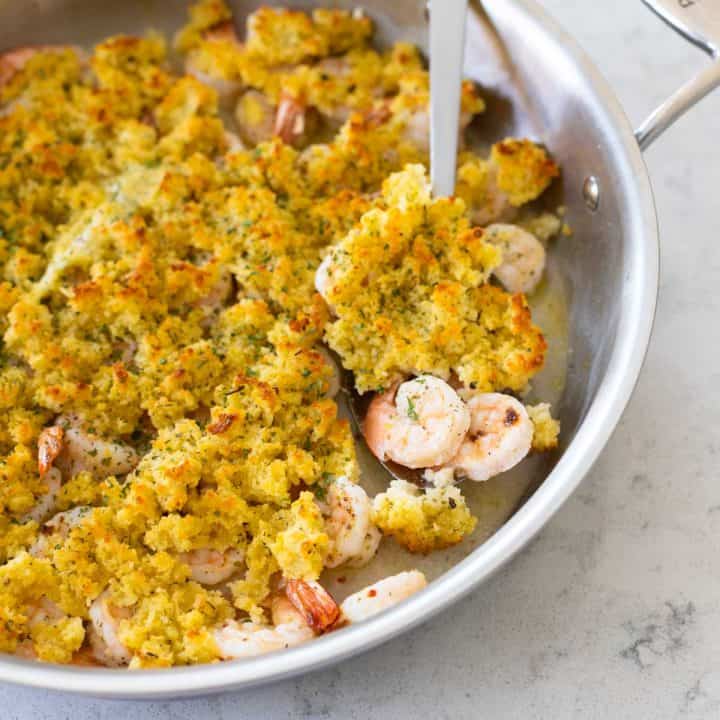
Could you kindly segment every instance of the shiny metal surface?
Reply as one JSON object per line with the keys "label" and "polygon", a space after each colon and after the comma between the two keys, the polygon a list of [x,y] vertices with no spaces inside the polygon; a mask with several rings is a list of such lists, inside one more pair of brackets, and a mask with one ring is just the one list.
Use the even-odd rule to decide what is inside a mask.
{"label": "shiny metal surface", "polygon": [[720,54],[720,4],[714,0],[644,0],[642,1],[670,26],[691,42],[712,56]]}
{"label": "shiny metal surface", "polygon": [[594,212],[598,209],[600,202],[600,186],[596,176],[590,175],[584,181],[582,190],[585,203],[588,209]]}
{"label": "shiny metal surface", "polygon": [[460,95],[462,79],[467,0],[428,0],[429,13],[430,103],[430,169],[433,191],[436,196],[449,196],[454,194],[459,120],[460,116]]}
{"label": "shiny metal surface", "polygon": [[710,55],[714,62],[683,86],[651,114],[636,131],[635,135],[642,150],[647,148],[669,127],[686,112],[709,93],[720,85],[720,3],[697,0],[643,0],[655,13],[677,32]]}
{"label": "shiny metal surface", "polygon": [[[658,282],[658,243],[655,210],[646,169],[633,131],[609,87],[573,41],[529,0],[492,0],[483,9],[475,5],[467,23],[466,72],[485,87],[490,106],[478,129],[491,140],[516,132],[541,137],[564,168],[563,185],[554,201],[565,204],[576,236],[557,245],[553,253],[554,270],[562,278],[569,303],[569,354],[565,388],[558,408],[563,426],[561,453],[545,465],[537,465],[528,498],[489,539],[405,603],[362,624],[341,630],[294,649],[246,661],[159,671],[126,671],[74,668],[37,664],[13,658],[0,658],[0,680],[108,697],[176,697],[246,687],[306,672],[361,652],[421,623],[459,599],[501,567],[532,539],[581,481],[613,432],[638,378],[651,330]],[[104,35],[152,27],[167,31],[178,27],[184,16],[185,0],[106,0],[102,5],[88,0],[31,0],[20,9],[12,0],[0,0],[0,48],[39,42],[89,42]],[[401,37],[427,47],[423,2],[369,0],[363,4],[378,23],[381,38]],[[596,213],[587,209],[582,190],[584,179],[594,175],[603,193]],[[239,15],[259,3],[237,2]],[[306,8],[310,2],[288,2]]]}

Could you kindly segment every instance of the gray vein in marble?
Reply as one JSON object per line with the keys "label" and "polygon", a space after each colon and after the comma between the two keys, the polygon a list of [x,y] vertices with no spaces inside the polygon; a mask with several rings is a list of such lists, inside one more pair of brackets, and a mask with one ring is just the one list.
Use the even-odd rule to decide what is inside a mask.
{"label": "gray vein in marble", "polygon": [[620,656],[631,661],[642,671],[664,657],[674,661],[677,655],[686,645],[685,637],[689,625],[694,621],[695,607],[692,602],[677,604],[667,601],[661,612],[656,612],[639,622],[629,621],[624,624],[625,630],[632,639],[632,643],[622,650]]}

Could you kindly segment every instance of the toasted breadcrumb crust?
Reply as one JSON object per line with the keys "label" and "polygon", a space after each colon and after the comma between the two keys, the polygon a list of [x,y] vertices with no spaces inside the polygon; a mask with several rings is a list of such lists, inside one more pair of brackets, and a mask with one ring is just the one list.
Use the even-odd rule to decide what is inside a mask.
{"label": "toasted breadcrumb crust", "polygon": [[[325,335],[355,373],[360,389],[376,388],[408,370],[456,375],[479,388],[522,388],[542,364],[545,344],[522,296],[511,296],[486,281],[499,256],[465,220],[466,203],[482,202],[479,191],[458,199],[430,200],[423,168],[428,153],[407,138],[407,128],[428,103],[428,77],[417,49],[401,42],[382,53],[371,48],[371,20],[339,10],[293,11],[263,8],[250,18],[245,38],[222,0],[204,0],[190,8],[190,18],[174,45],[198,72],[188,76],[171,71],[166,41],[159,35],[109,37],[87,54],[69,46],[23,53],[22,63],[4,63],[0,91],[0,584],[0,649],[55,662],[86,661],[90,603],[104,592],[121,612],[116,635],[131,657],[130,667],[160,667],[213,661],[219,657],[212,630],[238,613],[260,622],[267,618],[267,600],[281,576],[314,581],[323,570],[330,539],[315,497],[337,477],[359,480],[352,434],[327,394],[333,372],[318,349]],[[326,140],[297,150],[276,137],[244,150],[231,141],[220,115],[218,93],[202,78],[226,80],[262,93],[273,110],[284,92],[327,118]],[[459,542],[476,524],[457,488],[413,494],[392,489],[374,501],[376,521],[384,531],[420,553]],[[140,463],[124,477],[77,470],[54,492],[51,472],[38,473],[38,440],[43,429],[62,421],[96,439],[132,448]],[[467,164],[497,163],[500,184],[518,204],[538,195],[557,171],[542,149],[522,141],[505,141],[510,150],[486,161],[466,155]],[[180,554],[200,549],[240,551],[246,568],[222,590],[194,583]],[[338,319],[312,287],[315,270],[329,247],[351,259],[347,276],[337,285]],[[468,117],[485,107],[472,83],[464,83],[462,103]],[[43,525],[53,512],[73,511],[70,526]],[[362,283],[368,266],[378,275],[369,288]],[[55,506],[45,514],[37,510],[49,497]]]}
{"label": "toasted breadcrumb crust", "polygon": [[539,452],[547,451],[557,447],[560,430],[560,422],[552,417],[549,403],[541,403],[533,406],[527,406],[528,414],[533,424],[534,430],[532,442],[532,449]]}
{"label": "toasted breadcrumb crust", "polygon": [[341,356],[344,366],[353,371],[359,392],[388,387],[397,378],[412,374],[428,373],[447,379],[453,372],[464,384],[483,392],[499,389],[521,390],[543,365],[546,343],[539,329],[533,325],[524,296],[512,295],[486,282],[501,257],[499,249],[483,240],[483,229],[470,227],[464,202],[456,198],[431,199],[429,184],[423,167],[415,164],[389,177],[383,186],[382,206],[366,213],[356,227],[330,250],[331,270],[326,296],[338,318],[328,324],[326,334],[330,346]]}
{"label": "toasted breadcrumb crust", "polygon": [[412,552],[425,554],[452,546],[458,543],[475,528],[477,521],[471,513],[459,488],[452,485],[422,490],[410,483],[400,480],[393,480],[387,491],[376,496],[373,502],[373,520],[383,533],[392,536],[401,544]]}

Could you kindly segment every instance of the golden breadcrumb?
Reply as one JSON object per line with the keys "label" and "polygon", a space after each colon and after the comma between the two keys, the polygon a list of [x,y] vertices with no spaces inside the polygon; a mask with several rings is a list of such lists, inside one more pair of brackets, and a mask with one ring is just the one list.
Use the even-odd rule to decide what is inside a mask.
{"label": "golden breadcrumb", "polygon": [[402,545],[412,552],[425,554],[457,544],[474,529],[477,521],[472,515],[458,487],[450,485],[422,490],[410,483],[400,480],[393,480],[387,491],[376,496],[373,503],[373,520],[384,533],[392,536]]}
{"label": "golden breadcrumb", "polygon": [[552,417],[549,403],[541,403],[533,406],[527,406],[528,414],[533,424],[534,429],[532,443],[532,449],[541,452],[556,448],[558,444],[558,438],[560,431],[560,422]]}
{"label": "golden breadcrumb", "polygon": [[463,383],[483,392],[501,389],[521,390],[544,362],[545,340],[533,323],[523,295],[512,296],[487,283],[491,270],[499,263],[500,251],[483,240],[483,229],[470,227],[463,202],[453,198],[432,199],[423,166],[415,165],[390,177],[383,185],[383,205],[366,213],[355,228],[330,250],[327,288],[324,294],[337,318],[327,325],[326,336],[331,347],[341,356],[344,366],[353,371],[359,392],[383,388],[405,375],[425,373],[447,378],[454,372]]}
{"label": "golden breadcrumb", "polygon": [[[337,380],[321,344],[326,337],[364,390],[379,388],[406,373],[429,372],[480,388],[521,390],[543,363],[545,344],[522,295],[511,296],[487,282],[500,254],[467,219],[467,210],[484,206],[488,171],[514,206],[536,198],[558,171],[543,149],[527,141],[505,140],[485,159],[463,153],[457,198],[431,199],[426,175],[428,75],[418,49],[401,42],[381,52],[371,46],[372,22],[360,12],[263,8],[249,17],[245,35],[222,0],[203,0],[190,8],[189,22],[174,38],[187,72],[176,71],[160,34],[109,37],[90,50],[60,46],[19,49],[0,61],[0,633],[0,650],[52,662],[87,662],[97,624],[90,611],[105,601],[115,610],[116,636],[132,669],[215,661],[220,655],[213,632],[230,618],[267,623],[269,600],[283,579],[316,580],[324,570],[332,538],[321,496],[337,477],[360,481],[352,434],[329,391]],[[416,490],[395,485],[375,499],[373,517],[382,530],[416,552],[457,544],[476,524],[457,488]],[[243,558],[223,585],[202,584],[193,579],[193,551]],[[279,104],[290,101],[303,115],[304,131],[290,139],[275,130]],[[314,289],[316,269],[328,253],[337,260],[326,302]],[[537,449],[555,442],[556,427],[539,405],[534,412]],[[485,109],[475,85],[465,82],[462,95],[463,123]],[[250,123],[243,132],[229,117]],[[46,447],[48,432],[60,445]]]}

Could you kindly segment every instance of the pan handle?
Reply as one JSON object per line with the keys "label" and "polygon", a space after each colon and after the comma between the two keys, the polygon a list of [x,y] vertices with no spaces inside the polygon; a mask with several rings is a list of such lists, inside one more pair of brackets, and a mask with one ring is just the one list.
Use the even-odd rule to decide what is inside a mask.
{"label": "pan handle", "polygon": [[720,3],[716,0],[643,0],[647,6],[676,31],[708,54],[713,60],[712,64],[687,83],[653,112],[635,132],[635,137],[643,151],[681,116],[720,84]]}

